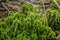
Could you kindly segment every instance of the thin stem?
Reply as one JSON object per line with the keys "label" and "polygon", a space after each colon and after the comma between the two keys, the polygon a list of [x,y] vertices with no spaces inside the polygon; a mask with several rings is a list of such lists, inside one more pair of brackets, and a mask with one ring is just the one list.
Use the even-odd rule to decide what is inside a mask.
{"label": "thin stem", "polygon": [[48,27],[48,22],[46,12],[44,2],[43,0],[43,7],[44,13],[46,20],[46,24]]}
{"label": "thin stem", "polygon": [[59,4],[55,1],[57,0],[53,0],[54,2],[58,7],[59,8],[60,8]]}

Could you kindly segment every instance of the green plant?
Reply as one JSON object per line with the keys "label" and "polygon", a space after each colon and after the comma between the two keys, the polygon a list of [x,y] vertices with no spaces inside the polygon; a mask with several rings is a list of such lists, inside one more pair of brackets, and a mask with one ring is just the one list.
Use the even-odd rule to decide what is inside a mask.
{"label": "green plant", "polygon": [[44,40],[46,40],[50,38],[54,38],[55,36],[55,34],[50,27],[45,26],[45,18],[44,17],[40,17],[40,15],[36,13],[34,15],[34,12],[31,12],[27,14],[29,15],[21,14],[18,12],[13,13],[15,12],[9,12],[9,16],[7,18],[6,17],[4,21],[0,20],[0,40],[41,40],[39,39]]}
{"label": "green plant", "polygon": [[21,6],[21,10],[23,14],[24,12],[26,14],[31,11],[31,12],[38,13],[39,11],[37,7],[34,7],[34,5],[30,3],[28,4],[24,4]]}
{"label": "green plant", "polygon": [[[58,30],[60,33],[60,22],[59,24],[60,20],[60,16],[58,15],[60,15],[59,11],[50,9],[47,9],[47,17],[49,26],[55,31],[56,30]],[[57,33],[57,35],[58,35],[58,34]]]}

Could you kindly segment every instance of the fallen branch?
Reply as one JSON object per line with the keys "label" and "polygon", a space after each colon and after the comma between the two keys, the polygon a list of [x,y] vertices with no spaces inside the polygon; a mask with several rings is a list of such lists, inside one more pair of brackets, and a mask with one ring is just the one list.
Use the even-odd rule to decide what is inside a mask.
{"label": "fallen branch", "polygon": [[20,7],[16,5],[7,4],[7,6],[9,9],[10,10],[16,11],[20,12]]}
{"label": "fallen branch", "polygon": [[6,7],[6,6],[4,2],[2,2],[3,7],[8,11],[10,10]]}
{"label": "fallen branch", "polygon": [[60,5],[55,1],[57,0],[53,0],[54,2],[58,7],[59,9],[60,7]]}

